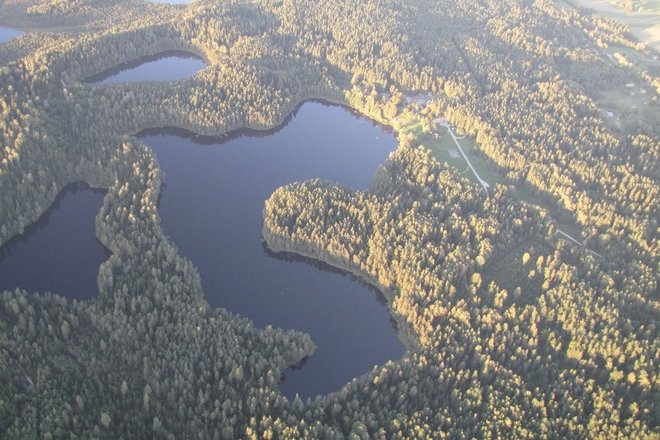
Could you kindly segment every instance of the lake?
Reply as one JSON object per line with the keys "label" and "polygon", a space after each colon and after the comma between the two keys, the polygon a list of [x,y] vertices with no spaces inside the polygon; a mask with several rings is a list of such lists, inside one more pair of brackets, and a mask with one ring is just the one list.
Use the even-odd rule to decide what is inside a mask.
{"label": "lake", "polygon": [[[396,147],[396,140],[386,129],[341,107],[311,102],[305,104],[278,129],[266,132],[243,131],[221,138],[197,136],[179,129],[146,130],[138,136],[154,150],[165,176],[159,206],[163,230],[179,248],[180,254],[192,261],[199,270],[207,300],[213,307],[222,307],[248,318],[261,328],[269,325],[308,332],[317,345],[317,350],[300,368],[287,370],[281,389],[291,399],[298,393],[304,398],[336,391],[354,377],[368,372],[373,366],[402,356],[405,350],[399,339],[385,302],[378,291],[350,275],[319,263],[290,255],[272,254],[263,244],[261,235],[263,203],[278,187],[295,181],[322,178],[360,189],[367,189],[378,167]],[[77,299],[90,298],[98,294],[96,279],[99,265],[109,256],[95,238],[94,219],[102,203],[102,193],[74,185],[64,191],[42,219],[0,250],[0,289],[12,289],[19,286],[30,291],[50,291]],[[190,62],[200,63],[194,69],[203,68],[201,60],[182,57],[177,53],[165,53],[120,66],[93,79],[105,82],[160,80],[172,70],[185,71]]]}
{"label": "lake", "polygon": [[95,225],[95,218],[102,205],[104,192],[92,189],[82,184],[74,184],[62,191],[54,203],[38,221],[26,228],[24,234],[13,238],[0,248],[0,291],[13,290],[19,287],[31,292],[44,292],[49,291],[69,298],[79,300],[92,298],[98,295],[97,275],[101,264],[110,256],[96,238]]}
{"label": "lake", "polygon": [[378,167],[396,147],[395,137],[382,127],[343,108],[312,102],[303,105],[283,127],[273,132],[245,134],[224,139],[198,137],[177,129],[145,131],[138,136],[154,150],[165,176],[159,206],[163,229],[176,245],[182,255],[191,260],[199,270],[207,299],[212,306],[222,307],[251,319],[259,328],[268,325],[309,332],[318,348],[300,369],[288,371],[280,389],[291,399],[298,392],[303,398],[336,391],[354,377],[368,372],[373,366],[402,356],[405,350],[394,329],[389,312],[378,292],[353,277],[323,265],[312,264],[301,258],[271,254],[262,243],[262,211],[265,201],[277,187],[292,182],[315,178],[329,179],[359,189],[367,189]]}
{"label": "lake", "polygon": [[92,76],[85,79],[84,82],[89,83],[112,84],[127,82],[151,80],[177,80],[189,78],[197,72],[206,68],[206,64],[196,55],[189,52],[177,50],[172,50],[132,60]]}
{"label": "lake", "polygon": [[5,28],[0,27],[0,43],[7,41],[11,39],[19,36],[23,34],[23,32],[11,29]]}

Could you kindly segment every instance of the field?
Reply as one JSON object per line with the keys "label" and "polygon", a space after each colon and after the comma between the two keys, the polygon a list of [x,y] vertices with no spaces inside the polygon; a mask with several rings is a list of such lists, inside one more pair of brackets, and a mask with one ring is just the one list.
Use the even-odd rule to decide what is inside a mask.
{"label": "field", "polygon": [[[430,133],[424,133],[418,120],[402,114],[396,121],[397,130],[412,133],[416,136],[418,143],[426,147],[438,160],[455,168],[459,173],[475,183],[479,183],[475,175],[471,171],[466,162],[459,152],[452,138],[445,127],[434,128]],[[459,134],[455,133],[462,148],[481,178],[491,185],[501,182],[502,178],[495,170],[495,166],[483,155],[478,152],[474,138],[470,136],[464,138]]]}
{"label": "field", "polygon": [[[507,304],[515,303],[519,306],[535,303],[542,289],[542,276],[536,272],[536,276],[530,277],[530,272],[535,271],[537,258],[542,255],[547,256],[553,249],[536,237],[531,240],[520,244],[504,253],[487,265],[484,269],[484,285],[488,285],[491,281],[495,281],[499,287],[507,290],[509,294]],[[523,264],[523,255],[526,253],[530,255],[530,260],[527,264]],[[520,288],[520,296],[515,294],[516,288]]]}
{"label": "field", "polygon": [[656,0],[643,2],[633,2],[633,12],[627,11],[621,7],[613,6],[610,2],[603,0],[570,0],[569,3],[596,10],[601,16],[617,20],[627,25],[633,35],[638,39],[657,51],[660,51],[660,1]]}
{"label": "field", "polygon": [[611,112],[612,116],[608,116],[606,119],[610,124],[620,128],[624,126],[628,120],[636,120],[645,122],[652,127],[657,127],[657,121],[660,121],[660,108],[657,103],[653,101],[651,92],[643,93],[639,86],[633,87],[619,87],[601,91],[597,97],[597,101],[601,109]]}

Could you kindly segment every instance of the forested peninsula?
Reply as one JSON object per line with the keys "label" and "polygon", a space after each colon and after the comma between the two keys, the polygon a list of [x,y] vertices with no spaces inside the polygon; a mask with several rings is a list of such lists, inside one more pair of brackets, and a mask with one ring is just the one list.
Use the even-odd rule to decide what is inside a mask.
{"label": "forested peninsula", "polygon": [[[197,0],[179,7],[140,0],[0,0],[0,25],[27,31],[0,46],[0,245],[40,218],[65,187],[79,181],[107,191],[96,221],[96,236],[112,255],[98,270],[99,297],[73,302],[47,292],[6,291],[0,294],[0,438],[249,438],[253,439],[484,438],[657,438],[660,432],[659,244],[660,70],[657,53],[634,39],[621,24],[558,0],[326,0]],[[255,327],[249,320],[207,305],[198,272],[162,232],[157,207],[163,178],[154,153],[134,135],[153,127],[178,127],[203,135],[224,135],[240,129],[266,130],[280,125],[300,104],[317,99],[348,107],[396,130],[399,147],[380,168],[368,190],[359,191],[321,180],[292,183],[276,190],[264,205],[263,239],[272,250],[296,253],[353,273],[382,290],[408,350],[404,358],[377,366],[331,395],[288,401],[277,388],[283,371],[315,351],[310,336],[299,331]],[[187,80],[96,85],[84,81],[91,76],[132,60],[174,49],[196,54],[209,66]],[[446,152],[453,141],[470,148],[475,173],[464,173]]]}

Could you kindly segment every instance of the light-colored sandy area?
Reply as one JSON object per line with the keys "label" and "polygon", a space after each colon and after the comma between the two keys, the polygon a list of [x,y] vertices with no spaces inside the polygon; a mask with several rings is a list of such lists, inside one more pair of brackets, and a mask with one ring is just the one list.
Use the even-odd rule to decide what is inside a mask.
{"label": "light-colored sandy area", "polygon": [[629,12],[611,5],[607,0],[572,0],[572,2],[581,6],[594,9],[603,17],[615,19],[627,25],[633,35],[638,39],[657,51],[660,51],[660,11],[656,9],[639,12]]}

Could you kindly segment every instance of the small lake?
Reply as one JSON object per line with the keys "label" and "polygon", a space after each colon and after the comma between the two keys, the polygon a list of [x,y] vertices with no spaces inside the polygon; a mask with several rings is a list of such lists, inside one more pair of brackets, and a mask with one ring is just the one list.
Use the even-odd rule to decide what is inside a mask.
{"label": "small lake", "polygon": [[261,233],[264,202],[277,187],[293,182],[315,178],[327,179],[360,189],[367,189],[378,167],[396,147],[395,137],[381,127],[340,107],[311,102],[303,105],[284,127],[275,132],[245,135],[224,140],[197,137],[175,129],[146,131],[139,135],[155,152],[165,177],[159,207],[163,230],[173,240],[182,255],[190,259],[199,270],[207,299],[212,306],[225,308],[250,319],[260,328],[269,325],[309,332],[318,348],[300,369],[287,371],[281,387],[284,394],[291,398],[298,392],[303,398],[336,391],[354,377],[368,372],[374,365],[402,357],[405,350],[394,329],[389,312],[378,292],[353,277],[323,265],[311,264],[304,259],[272,254],[263,247]]}
{"label": "small lake", "polygon": [[5,28],[0,27],[0,43],[2,43],[11,39],[19,36],[23,34],[23,32],[11,29]]}
{"label": "small lake", "polygon": [[60,193],[55,202],[37,222],[27,227],[24,234],[13,238],[0,248],[0,291],[13,290],[19,287],[30,292],[50,292],[64,296],[70,299],[88,299],[98,296],[97,274],[100,266],[110,255],[96,238],[95,219],[102,205],[104,192],[92,189],[82,184],[76,184],[68,187]]}
{"label": "small lake", "polygon": [[140,58],[124,63],[95,75],[86,78],[84,82],[89,83],[112,84],[136,81],[142,81],[154,79],[161,80],[179,80],[189,78],[197,72],[207,67],[204,61],[194,54],[184,51],[166,51],[150,56]]}

